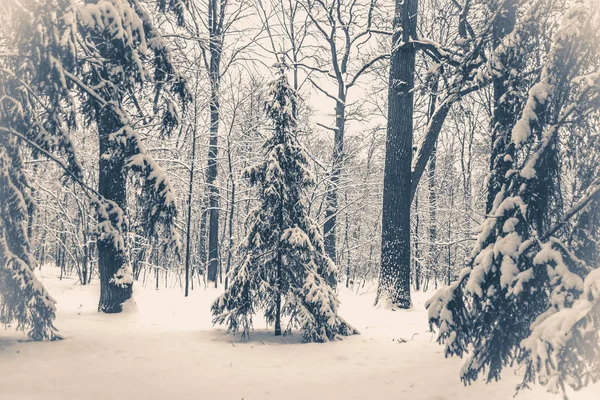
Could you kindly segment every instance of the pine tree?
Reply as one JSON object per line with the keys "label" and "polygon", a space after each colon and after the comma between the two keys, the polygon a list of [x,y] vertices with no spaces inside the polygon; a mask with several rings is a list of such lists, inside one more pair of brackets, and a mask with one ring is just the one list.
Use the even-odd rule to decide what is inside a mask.
{"label": "pine tree", "polygon": [[[571,210],[560,217],[556,179],[561,134],[574,134],[567,125],[578,124],[581,116],[597,112],[600,105],[600,72],[597,68],[598,10],[595,1],[567,1],[570,7],[564,10],[561,24],[552,30],[550,50],[543,58],[541,73],[521,104],[520,117],[512,126],[510,142],[505,146],[506,162],[511,163],[495,197],[490,214],[483,224],[469,262],[457,281],[439,291],[427,304],[431,326],[439,328],[438,342],[445,343],[446,355],[468,356],[462,371],[462,380],[469,384],[485,372],[487,381],[499,379],[502,369],[513,362],[522,362],[527,368],[522,388],[535,381],[547,386],[550,391],[564,391],[567,385],[577,389],[600,378],[600,271],[596,265],[588,265],[576,255],[577,248],[567,245],[574,229],[589,222],[586,211],[596,207],[600,198],[600,180],[593,180],[582,199]],[[530,36],[525,32],[538,23],[540,13],[546,2],[536,2],[524,13],[514,32],[506,37],[500,50],[527,57],[522,39]],[[575,224],[570,220],[577,215]]]}
{"label": "pine tree", "polygon": [[[97,124],[100,155],[99,166],[98,192],[117,206],[120,211],[113,215],[104,211],[98,213],[99,232],[98,258],[101,286],[99,310],[108,313],[121,312],[122,304],[132,296],[133,273],[127,259],[123,237],[128,230],[127,217],[127,175],[130,170],[142,173],[142,203],[146,209],[144,227],[147,235],[152,235],[158,223],[165,223],[167,237],[178,245],[178,235],[170,223],[176,215],[175,202],[170,183],[162,170],[146,152],[138,133],[132,127],[129,107],[134,106],[142,112],[137,96],[146,81],[150,81],[155,88],[154,111],[159,112],[158,102],[165,83],[171,85],[170,92],[177,94],[184,104],[189,96],[183,79],[175,71],[167,48],[159,33],[153,26],[148,15],[137,1],[111,0],[102,0],[97,3],[84,4],[73,12],[68,20],[77,21],[77,31],[69,34],[80,35],[86,45],[83,50],[86,54],[104,61],[98,64],[78,65],[81,78],[79,89],[83,98],[86,117]],[[162,118],[163,132],[168,133],[178,123],[177,108],[171,97],[167,97]],[[180,2],[162,0],[159,4],[160,9],[173,9],[178,16],[182,11]],[[118,235],[103,230],[102,225],[109,220],[120,229]],[[127,98],[132,98],[132,105],[127,104]]]}
{"label": "pine tree", "polygon": [[[44,155],[62,168],[66,176],[80,185],[97,208],[98,220],[95,230],[98,238],[99,250],[114,261],[111,268],[100,268],[103,293],[111,288],[120,293],[107,301],[101,299],[100,310],[117,312],[131,293],[132,274],[124,255],[127,217],[124,198],[112,194],[124,192],[124,175],[130,171],[139,172],[141,187],[140,196],[146,210],[144,225],[148,234],[164,233],[170,243],[178,243],[178,236],[171,223],[176,214],[172,189],[163,171],[145,151],[137,133],[132,127],[129,110],[138,90],[147,82],[156,89],[154,99],[155,113],[161,117],[163,132],[168,133],[178,122],[176,96],[184,103],[188,98],[185,83],[174,71],[167,48],[138,0],[102,0],[81,4],[63,0],[29,0],[8,3],[10,25],[2,44],[5,48],[0,57],[0,194],[2,211],[0,227],[0,320],[5,326],[16,320],[18,328],[30,329],[29,334],[33,339],[55,339],[57,335],[53,324],[54,302],[32,272],[36,262],[31,250],[27,229],[33,203],[30,184],[25,177],[21,160],[23,151]],[[81,168],[69,135],[75,128],[78,114],[88,121],[97,121],[101,154],[100,166],[114,171],[115,182],[107,183],[115,190],[93,189],[82,180]],[[174,0],[162,0],[158,2],[160,10],[182,13],[182,2]]]}
{"label": "pine tree", "polygon": [[[490,169],[491,175],[488,182],[486,209],[487,214],[491,211],[495,197],[505,181],[506,172],[511,166],[511,161],[514,155],[511,147],[508,147],[511,127],[518,116],[519,97],[518,76],[512,71],[525,70],[525,65],[518,64],[522,59],[509,52],[500,52],[499,57],[494,58],[493,69],[493,114],[491,124],[491,144]],[[492,11],[496,7],[502,7],[499,17],[494,21],[492,39],[494,48],[501,46],[503,39],[514,30],[516,15],[516,4],[515,0],[512,0],[493,6]]]}
{"label": "pine tree", "polygon": [[315,182],[308,168],[307,156],[296,135],[296,123],[293,114],[297,100],[296,94],[288,83],[283,65],[278,65],[279,75],[270,85],[265,110],[273,125],[272,135],[264,145],[264,161],[247,169],[244,173],[251,185],[257,187],[259,204],[248,217],[249,232],[241,247],[241,262],[233,268],[229,276],[230,288],[211,305],[215,323],[226,323],[230,332],[242,331],[242,337],[247,337],[252,326],[253,314],[262,309],[267,322],[275,325],[275,335],[282,334],[281,317],[290,317],[283,333],[288,335],[294,327],[300,327],[304,342],[323,342],[340,337],[358,333],[338,315],[339,302],[336,294],[328,282],[335,276],[335,265],[325,252],[323,238],[319,224],[309,216],[304,191]]}
{"label": "pine tree", "polygon": [[[55,302],[36,277],[33,271],[36,263],[29,241],[27,231],[28,219],[27,206],[33,203],[28,182],[22,171],[22,162],[17,140],[7,137],[4,126],[0,126],[0,288],[0,323],[6,326],[16,321],[18,329],[29,329],[28,334],[34,340],[48,339],[53,340],[59,338],[53,323],[55,312]],[[0,118],[2,115],[2,107],[0,107]]]}
{"label": "pine tree", "polygon": [[[35,206],[31,185],[24,172],[22,150],[25,146],[35,154],[44,154],[57,161],[66,173],[77,179],[82,175],[68,133],[68,128],[73,126],[74,116],[73,111],[61,103],[67,96],[68,90],[54,73],[50,60],[57,50],[52,40],[57,38],[48,36],[52,22],[46,7],[39,7],[36,13],[26,13],[39,5],[28,3],[17,9],[15,4],[8,3],[9,20],[15,28],[0,33],[0,47],[7,55],[0,58],[0,320],[4,327],[16,322],[17,329],[28,330],[28,336],[35,340],[60,338],[53,323],[55,315],[55,302],[34,274],[34,269],[37,263],[30,242],[29,227],[32,213],[27,211]],[[59,60],[54,57],[54,66],[60,67]]]}

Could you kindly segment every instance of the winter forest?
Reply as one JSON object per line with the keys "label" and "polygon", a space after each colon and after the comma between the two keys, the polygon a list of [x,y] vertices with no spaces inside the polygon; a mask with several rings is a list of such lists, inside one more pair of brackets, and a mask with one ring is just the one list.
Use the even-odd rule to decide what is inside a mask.
{"label": "winter forest", "polygon": [[442,400],[465,399],[600,399],[600,0],[0,0],[0,400],[74,399],[393,399]]}

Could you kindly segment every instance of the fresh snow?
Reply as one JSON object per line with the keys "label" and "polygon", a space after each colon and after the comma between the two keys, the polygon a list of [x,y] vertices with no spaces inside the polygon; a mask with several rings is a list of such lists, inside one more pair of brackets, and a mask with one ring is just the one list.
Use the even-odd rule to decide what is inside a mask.
{"label": "fresh snow", "polygon": [[[341,315],[360,330],[361,334],[325,344],[301,344],[299,334],[282,339],[274,337],[258,317],[255,322],[255,330],[247,342],[228,334],[220,327],[212,327],[209,306],[221,290],[195,288],[186,300],[179,288],[157,290],[142,287],[139,282],[134,286],[135,304],[127,306],[124,313],[108,315],[96,312],[99,290],[98,281],[84,288],[69,278],[59,281],[54,273],[55,269],[44,267],[41,274],[43,282],[58,302],[57,326],[65,340],[52,342],[28,342],[25,335],[12,329],[0,330],[0,400],[187,399],[277,400],[317,399],[387,399],[436,400],[467,399],[510,400],[521,375],[507,370],[501,382],[488,384],[480,382],[465,388],[459,379],[462,359],[445,359],[442,348],[428,330],[424,301],[433,293],[414,293],[413,298],[414,307],[409,311],[389,311],[372,307],[375,286],[367,287],[357,294],[341,289]],[[538,386],[517,396],[520,400],[561,399]],[[600,387],[596,384],[570,396],[571,400],[600,399]]]}

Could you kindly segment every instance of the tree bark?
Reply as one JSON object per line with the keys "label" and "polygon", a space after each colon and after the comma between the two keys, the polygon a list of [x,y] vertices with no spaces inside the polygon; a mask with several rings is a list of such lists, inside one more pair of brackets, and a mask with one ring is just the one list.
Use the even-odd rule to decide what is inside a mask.
{"label": "tree bark", "polygon": [[188,297],[189,293],[190,275],[190,261],[191,251],[190,247],[191,243],[191,231],[192,209],[193,182],[195,162],[196,139],[197,135],[196,126],[197,107],[196,109],[196,102],[194,105],[195,109],[194,114],[194,126],[192,130],[192,141],[191,158],[189,178],[187,210],[188,211],[187,220],[186,243],[185,268],[185,297]]}
{"label": "tree bark", "polygon": [[209,224],[208,263],[207,280],[217,285],[217,277],[219,266],[219,248],[218,244],[219,222],[219,192],[216,182],[218,170],[218,137],[220,114],[220,101],[219,92],[221,75],[220,74],[220,67],[223,39],[221,31],[223,22],[220,14],[224,12],[224,6],[223,1],[211,0],[209,4],[209,54],[210,58],[209,65],[209,78],[211,87],[210,112],[210,135],[208,156],[207,183],[209,194]]}
{"label": "tree bark", "polygon": [[416,48],[409,43],[409,39],[416,36],[418,0],[396,0],[389,83],[388,98],[388,124],[386,142],[386,156],[385,163],[382,223],[381,264],[377,301],[389,301],[393,306],[401,308],[411,308],[410,290],[410,273],[411,257],[410,250],[411,172],[413,129],[413,92]]}
{"label": "tree bark", "polygon": [[[109,108],[99,109],[97,120],[99,139],[99,181],[98,192],[105,198],[113,201],[126,213],[126,175],[124,169],[124,158],[114,155],[115,145],[109,138],[110,134],[118,130],[121,126],[118,116]],[[132,297],[132,284],[119,285],[112,282],[115,275],[125,264],[126,260],[122,251],[116,247],[111,237],[107,240],[98,240],[97,244],[98,256],[98,265],[100,277],[101,289],[98,310],[107,313],[118,313],[122,311],[122,303]],[[102,216],[99,215],[99,222],[103,222]]]}

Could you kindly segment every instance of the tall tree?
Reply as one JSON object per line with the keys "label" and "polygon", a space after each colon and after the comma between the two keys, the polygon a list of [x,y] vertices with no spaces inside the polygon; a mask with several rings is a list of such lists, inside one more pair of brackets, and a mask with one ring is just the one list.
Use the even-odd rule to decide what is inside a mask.
{"label": "tall tree", "polygon": [[397,0],[394,17],[391,60],[389,78],[388,101],[388,123],[386,141],[386,158],[384,176],[381,255],[381,265],[377,301],[384,301],[401,308],[411,308],[410,290],[410,236],[411,232],[410,219],[411,197],[411,171],[413,136],[413,108],[414,98],[413,94],[416,50],[409,40],[416,37],[418,0]]}
{"label": "tall tree", "polygon": [[220,115],[220,98],[219,93],[221,81],[221,62],[223,47],[226,8],[227,0],[208,0],[208,20],[209,41],[208,52],[204,53],[205,63],[209,73],[210,89],[210,138],[208,154],[208,164],[206,172],[206,183],[208,187],[209,198],[208,249],[208,259],[207,280],[217,284],[217,275],[220,261],[218,236],[219,232],[219,191],[216,183],[218,171],[218,139]]}
{"label": "tall tree", "polygon": [[[379,294],[385,293],[393,305],[408,308],[410,296],[409,290],[410,238],[404,231],[410,220],[410,204],[414,198],[422,176],[435,152],[437,142],[445,122],[452,108],[461,98],[491,84],[493,75],[492,61],[485,53],[494,24],[501,14],[502,8],[495,7],[490,14],[483,17],[479,10],[473,10],[469,0],[462,5],[453,1],[459,12],[456,33],[449,48],[429,39],[420,39],[413,33],[416,28],[410,25],[418,14],[417,5],[409,1],[397,3],[398,9],[395,15],[395,38],[393,48],[398,65],[391,64],[389,86],[401,94],[393,97],[391,88],[388,94],[388,135],[386,155],[386,171],[384,177],[384,215],[387,208],[390,218],[383,217],[383,221],[388,221],[382,232],[382,249]],[[410,88],[414,83],[414,64],[411,60],[416,50],[433,59],[436,64],[423,78],[424,87],[439,87],[435,108],[428,113],[428,121],[419,147],[412,161],[412,138],[412,119],[404,114],[414,112],[413,106],[399,107],[402,102],[412,103],[413,96]],[[399,132],[406,132],[406,136],[399,136]],[[474,19],[477,24],[473,25],[469,18]],[[403,58],[399,53],[407,53]],[[413,75],[409,78],[409,69]],[[406,196],[405,191],[411,192]],[[406,120],[406,124],[399,123]]]}
{"label": "tall tree", "polygon": [[[212,309],[215,323],[227,323],[229,332],[241,330],[244,338],[249,334],[256,308],[262,308],[267,322],[275,325],[275,336],[290,331],[294,327],[301,327],[304,342],[324,342],[338,337],[358,333],[338,315],[338,298],[328,283],[335,270],[333,262],[325,253],[322,234],[318,224],[308,215],[304,190],[315,182],[308,169],[307,155],[296,137],[296,121],[293,114],[296,92],[289,86],[283,65],[279,65],[278,79],[271,83],[265,109],[273,125],[273,133],[264,146],[264,161],[246,170],[245,174],[253,185],[257,187],[260,204],[248,216],[249,233],[243,243],[241,261],[231,272],[229,289],[213,303]],[[282,316],[289,316],[287,327],[282,330]]]}
{"label": "tall tree", "polygon": [[189,178],[187,204],[187,214],[185,261],[185,297],[189,295],[190,275],[191,251],[192,211],[193,184],[194,180],[196,148],[197,135],[198,113],[198,100],[199,94],[198,90],[199,80],[199,69],[197,69],[195,80],[194,100],[193,104],[194,110],[193,124],[191,128],[191,148]]}

